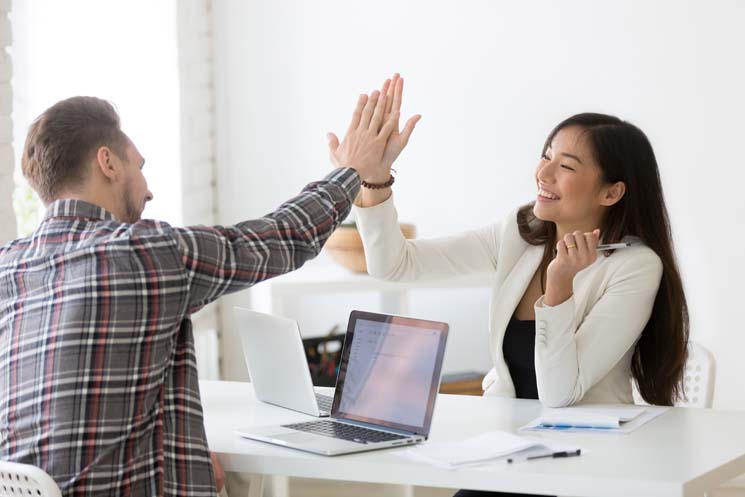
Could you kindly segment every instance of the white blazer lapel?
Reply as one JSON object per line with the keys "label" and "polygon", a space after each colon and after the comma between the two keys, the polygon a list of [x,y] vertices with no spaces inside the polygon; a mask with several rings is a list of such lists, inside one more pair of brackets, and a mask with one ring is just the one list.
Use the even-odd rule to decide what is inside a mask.
{"label": "white blazer lapel", "polygon": [[544,246],[528,246],[513,268],[499,287],[494,297],[491,319],[493,332],[490,336],[491,352],[497,375],[496,381],[502,385],[494,385],[500,393],[513,396],[515,395],[509,372],[503,357],[502,348],[505,329],[516,308],[528,287],[541,262]]}

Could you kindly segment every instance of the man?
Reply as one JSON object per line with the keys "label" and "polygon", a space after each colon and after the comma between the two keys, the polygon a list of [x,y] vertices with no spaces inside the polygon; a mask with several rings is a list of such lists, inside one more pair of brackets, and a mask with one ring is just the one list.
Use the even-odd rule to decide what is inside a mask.
{"label": "man", "polygon": [[65,495],[108,496],[215,496],[216,485],[204,430],[195,359],[190,314],[222,295],[296,269],[319,253],[328,236],[346,216],[361,184],[379,183],[389,136],[397,131],[398,114],[385,92],[361,95],[342,145],[335,140],[332,149],[342,166],[265,217],[231,226],[176,228],[162,222],[139,219],[146,203],[153,198],[142,172],[144,158],[120,128],[119,117],[110,103],[93,97],[75,97],[57,103],[38,117],[29,130],[22,159],[23,172],[48,208],[42,223],[30,237],[18,239],[0,248],[0,458],[40,466],[54,478]]}

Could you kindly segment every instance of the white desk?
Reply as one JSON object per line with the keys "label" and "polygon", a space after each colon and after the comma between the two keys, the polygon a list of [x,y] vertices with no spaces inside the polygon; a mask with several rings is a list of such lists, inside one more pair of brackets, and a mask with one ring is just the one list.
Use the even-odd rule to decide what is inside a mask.
{"label": "white desk", "polygon": [[[503,462],[449,471],[398,457],[393,449],[330,458],[244,439],[234,434],[236,428],[311,419],[307,416],[256,401],[250,383],[203,381],[200,386],[209,446],[218,456],[226,471],[325,479],[556,495],[569,495],[581,497],[698,497],[745,471],[745,414],[737,412],[675,408],[629,435],[551,433],[542,436],[571,441],[591,453],[576,458],[548,460],[509,465]],[[539,415],[540,407],[538,401],[445,395],[439,395],[429,440],[458,440],[489,430],[513,430]]]}

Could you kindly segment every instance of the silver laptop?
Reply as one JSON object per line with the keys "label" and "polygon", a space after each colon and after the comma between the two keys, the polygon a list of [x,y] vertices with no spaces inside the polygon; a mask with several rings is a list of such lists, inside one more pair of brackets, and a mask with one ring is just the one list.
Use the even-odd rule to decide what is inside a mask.
{"label": "silver laptop", "polygon": [[325,455],[336,455],[418,443],[427,440],[440,381],[442,366],[449,326],[445,323],[357,311],[353,311],[350,316],[334,396],[330,418],[292,424],[247,428],[236,431],[243,437]]}
{"label": "silver laptop", "polygon": [[236,306],[235,310],[246,363],[256,396],[261,401],[319,417],[329,416],[333,397],[316,392],[313,385],[298,325],[295,320],[257,312],[242,308]]}

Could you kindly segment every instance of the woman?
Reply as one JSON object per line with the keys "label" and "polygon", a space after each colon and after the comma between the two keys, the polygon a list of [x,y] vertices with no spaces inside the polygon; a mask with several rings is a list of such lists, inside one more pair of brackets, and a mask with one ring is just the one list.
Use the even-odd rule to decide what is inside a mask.
{"label": "woman", "polygon": [[[631,378],[635,381],[642,397],[651,404],[670,405],[682,395],[682,374],[687,355],[688,327],[687,305],[673,250],[670,227],[654,152],[645,134],[633,125],[610,115],[578,114],[559,123],[548,135],[535,171],[536,200],[508,214],[501,222],[441,239],[408,241],[400,234],[388,175],[362,189],[356,208],[357,224],[362,236],[370,274],[381,279],[403,281],[443,278],[471,273],[493,273],[494,285],[490,313],[490,349],[494,365],[483,381],[484,395],[539,399],[545,406],[558,407],[581,403],[633,403]],[[417,117],[399,134],[393,133],[388,144],[386,171],[405,146]],[[393,94],[391,113],[400,111],[402,81],[397,76],[384,90]],[[599,241],[604,243],[631,242],[631,247],[597,254]],[[481,494],[462,490],[457,496]]]}

